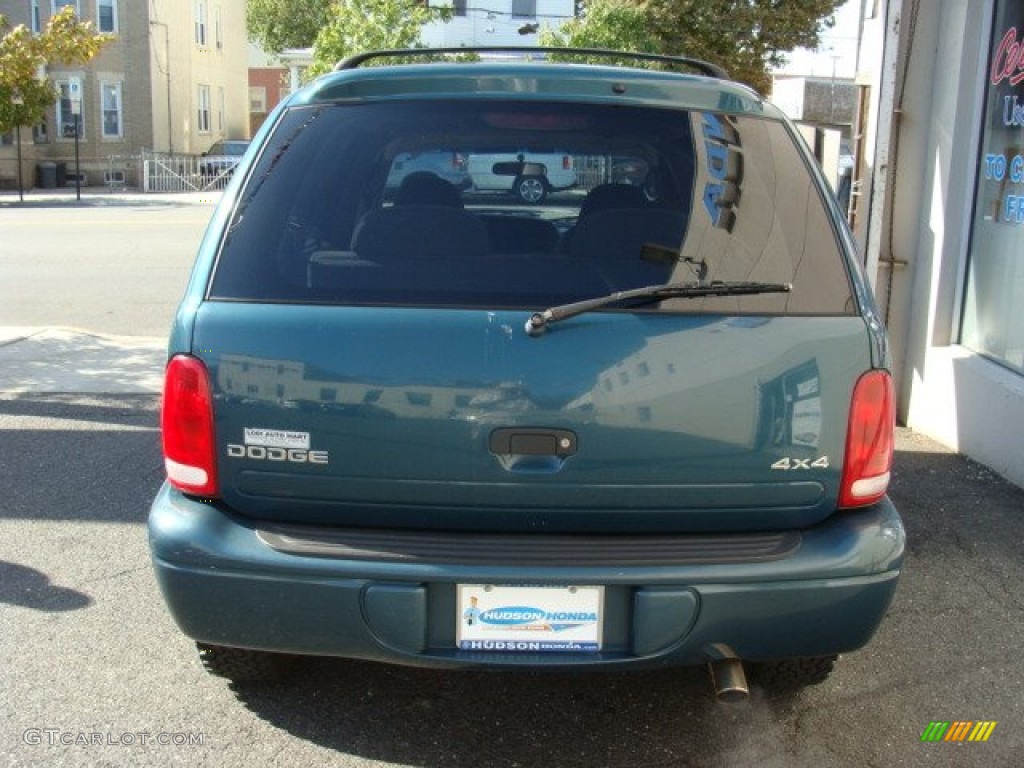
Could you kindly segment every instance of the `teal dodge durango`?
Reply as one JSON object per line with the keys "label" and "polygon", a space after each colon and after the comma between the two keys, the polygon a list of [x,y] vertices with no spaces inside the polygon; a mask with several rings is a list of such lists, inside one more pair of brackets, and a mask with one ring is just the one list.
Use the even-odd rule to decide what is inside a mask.
{"label": "teal dodge durango", "polygon": [[[277,677],[303,656],[330,656],[434,667],[634,667],[707,664],[720,699],[743,699],[750,685],[786,690],[826,680],[838,656],[868,644],[892,601],[904,553],[904,525],[887,495],[893,452],[894,399],[885,333],[843,217],[800,135],[778,110],[710,64],[690,59],[588,51],[588,63],[559,63],[559,51],[532,48],[527,58],[507,49],[454,62],[447,51],[381,51],[350,58],[279,105],[245,153],[209,225],[171,332],[161,419],[167,479],[151,507],[148,530],[157,579],[168,608],[210,672],[239,681]],[[407,162],[426,155],[507,181],[485,190]],[[551,183],[551,156],[574,175],[571,187]]]}

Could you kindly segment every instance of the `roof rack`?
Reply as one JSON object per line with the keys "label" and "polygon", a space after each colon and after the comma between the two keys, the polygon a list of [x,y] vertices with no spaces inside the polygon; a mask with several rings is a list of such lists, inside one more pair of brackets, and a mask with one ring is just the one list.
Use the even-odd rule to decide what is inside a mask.
{"label": "roof rack", "polygon": [[467,47],[416,48],[412,49],[390,49],[370,51],[344,58],[335,67],[335,71],[354,69],[373,59],[475,53],[516,53],[526,55],[541,53],[651,61],[674,65],[682,65],[709,77],[721,79],[729,79],[727,72],[719,66],[704,60],[688,57],[623,51],[599,48],[577,48],[533,46],[472,46]]}

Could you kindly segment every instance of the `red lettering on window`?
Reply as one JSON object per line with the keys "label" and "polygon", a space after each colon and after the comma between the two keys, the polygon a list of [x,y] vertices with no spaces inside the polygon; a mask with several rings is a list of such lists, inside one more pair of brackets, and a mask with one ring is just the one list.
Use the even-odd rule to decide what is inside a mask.
{"label": "red lettering on window", "polygon": [[1024,81],[1024,43],[1018,40],[1016,27],[1012,27],[1007,30],[998,46],[994,56],[990,75],[991,85],[997,85],[1008,79],[1010,84],[1015,86]]}

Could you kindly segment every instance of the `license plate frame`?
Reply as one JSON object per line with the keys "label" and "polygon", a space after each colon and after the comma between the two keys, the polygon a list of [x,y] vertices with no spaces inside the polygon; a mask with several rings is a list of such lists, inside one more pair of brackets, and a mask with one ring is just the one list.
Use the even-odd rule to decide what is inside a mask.
{"label": "license plate frame", "polygon": [[456,645],[460,650],[496,653],[598,653],[602,649],[604,613],[604,587],[591,585],[528,585],[458,584],[456,591]]}

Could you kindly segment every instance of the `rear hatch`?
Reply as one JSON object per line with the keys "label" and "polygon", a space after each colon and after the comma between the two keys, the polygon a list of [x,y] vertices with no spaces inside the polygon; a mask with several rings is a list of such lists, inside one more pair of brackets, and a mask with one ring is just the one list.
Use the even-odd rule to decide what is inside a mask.
{"label": "rear hatch", "polygon": [[[836,510],[853,392],[859,377],[874,366],[876,328],[865,319],[865,294],[833,207],[788,125],[778,118],[618,104],[423,99],[299,106],[284,112],[241,186],[225,232],[211,231],[193,285],[190,353],[206,363],[213,392],[216,473],[223,504],[251,519],[380,528],[534,531],[688,531],[781,529],[813,524]],[[396,156],[433,149],[467,154],[484,151],[566,152],[574,156],[580,184],[535,206],[461,191],[448,208],[429,200],[402,208],[380,196]],[[525,331],[532,312],[658,282],[706,283],[791,285],[785,293],[608,304],[549,325],[542,334]],[[648,172],[630,201],[596,212],[597,188],[624,155]]]}

